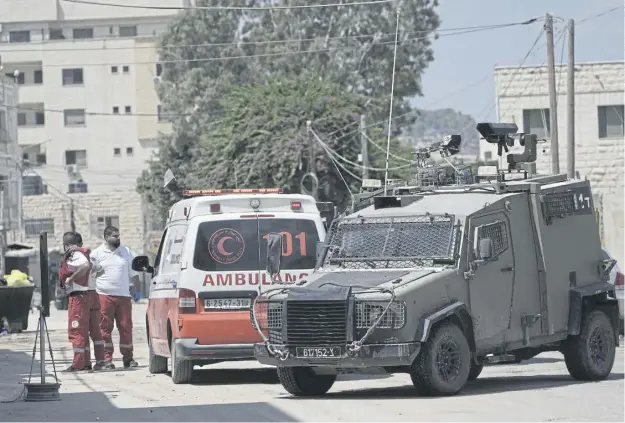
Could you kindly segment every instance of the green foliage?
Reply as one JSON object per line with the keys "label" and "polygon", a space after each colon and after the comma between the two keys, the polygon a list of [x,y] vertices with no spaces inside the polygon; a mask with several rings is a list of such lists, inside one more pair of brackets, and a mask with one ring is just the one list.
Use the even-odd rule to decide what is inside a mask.
{"label": "green foliage", "polygon": [[[213,10],[194,9],[181,13],[162,40],[160,55],[164,68],[158,90],[161,103],[175,116],[172,136],[163,137],[160,152],[140,179],[138,190],[164,212],[177,197],[162,189],[162,176],[168,167],[174,171],[180,183],[188,187],[233,187],[236,182],[240,187],[281,186],[300,193],[300,178],[309,169],[309,144],[305,121],[310,120],[315,131],[328,146],[353,163],[357,163],[360,146],[358,115],[365,112],[370,122],[380,122],[379,127],[370,128],[369,137],[386,149],[386,123],[391,81],[397,4],[401,4],[399,44],[397,54],[395,90],[395,116],[403,114],[409,109],[404,99],[421,94],[421,74],[432,59],[431,36],[440,23],[434,10],[438,0],[411,0],[364,6],[253,11]],[[320,144],[315,143],[320,199],[344,203],[349,194],[335,167]],[[370,167],[383,168],[385,164],[384,152],[370,146]],[[396,140],[392,141],[392,153],[410,160],[409,151]],[[239,0],[235,5],[264,6],[276,4],[275,0]],[[200,0],[197,5],[227,6],[234,3],[224,0]],[[393,121],[393,133],[397,134],[410,122],[408,118]],[[348,185],[355,191],[359,185],[354,177],[342,171]],[[408,169],[404,168],[390,173],[389,177],[406,177]],[[353,174],[362,175],[358,167],[342,162]],[[292,0],[283,4],[298,5],[311,4],[305,0]],[[407,164],[392,158],[389,167]],[[384,172],[372,172],[369,177],[383,177]],[[318,4],[335,0],[314,0]]]}
{"label": "green foliage", "polygon": [[462,141],[460,154],[473,154],[477,155],[479,152],[479,135],[476,129],[477,122],[472,116],[463,114],[453,109],[439,109],[437,110],[420,110],[418,119],[409,127],[405,131],[404,136],[409,139],[411,144],[416,146],[430,143],[440,141],[442,137],[452,134],[462,134]]}

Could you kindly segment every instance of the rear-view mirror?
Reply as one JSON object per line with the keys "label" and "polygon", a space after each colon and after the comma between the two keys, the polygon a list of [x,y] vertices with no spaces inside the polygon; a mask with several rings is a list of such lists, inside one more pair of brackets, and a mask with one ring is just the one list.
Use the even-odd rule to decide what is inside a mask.
{"label": "rear-view mirror", "polygon": [[273,282],[275,277],[280,273],[281,260],[282,252],[282,235],[278,233],[269,233],[267,241],[267,252],[266,269],[271,277]]}
{"label": "rear-view mirror", "polygon": [[138,256],[133,259],[132,264],[132,268],[134,271],[143,272],[153,273],[153,268],[149,263],[149,258],[146,256]]}

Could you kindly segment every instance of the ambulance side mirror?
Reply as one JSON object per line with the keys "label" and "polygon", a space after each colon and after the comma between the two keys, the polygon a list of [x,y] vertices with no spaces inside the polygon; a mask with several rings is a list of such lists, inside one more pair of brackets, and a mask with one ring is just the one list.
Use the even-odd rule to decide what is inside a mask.
{"label": "ambulance side mirror", "polygon": [[132,268],[134,271],[152,273],[153,275],[154,269],[149,263],[149,258],[146,256],[138,256],[133,259],[132,264]]}
{"label": "ambulance side mirror", "polygon": [[267,252],[266,269],[272,279],[272,282],[275,282],[274,278],[280,273],[282,250],[282,235],[278,233],[269,233],[267,241]]}

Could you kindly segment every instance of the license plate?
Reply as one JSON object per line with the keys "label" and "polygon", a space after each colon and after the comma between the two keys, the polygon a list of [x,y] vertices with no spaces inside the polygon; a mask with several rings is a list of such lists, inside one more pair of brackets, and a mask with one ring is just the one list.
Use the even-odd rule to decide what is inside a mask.
{"label": "license plate", "polygon": [[296,347],[296,356],[300,358],[339,358],[341,355],[341,347]]}
{"label": "license plate", "polygon": [[224,310],[243,309],[249,309],[251,305],[251,298],[225,298],[223,299],[205,299],[205,309],[220,309]]}

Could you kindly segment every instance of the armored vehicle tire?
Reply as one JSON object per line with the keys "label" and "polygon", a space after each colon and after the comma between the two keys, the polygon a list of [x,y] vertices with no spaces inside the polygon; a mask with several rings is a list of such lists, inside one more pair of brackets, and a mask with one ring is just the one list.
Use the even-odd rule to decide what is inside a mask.
{"label": "armored vehicle tire", "polygon": [[582,322],[579,335],[571,336],[565,341],[563,352],[567,368],[571,376],[577,380],[590,381],[603,380],[610,374],[615,360],[616,345],[614,330],[608,317],[602,310],[592,310],[585,315]]}
{"label": "armored vehicle tire", "polygon": [[471,363],[471,367],[468,378],[468,381],[473,381],[477,379],[481,373],[483,369],[484,365],[483,362],[477,364],[472,359]]}
{"label": "armored vehicle tire", "polygon": [[286,391],[295,396],[320,396],[326,394],[332,387],[336,379],[336,375],[319,375],[314,372],[312,368],[306,367],[278,367],[277,372],[279,380]]}
{"label": "armored vehicle tire", "polygon": [[422,347],[421,351],[410,368],[410,377],[419,394],[437,396],[449,396],[458,393],[467,382],[471,368],[472,359],[469,344],[462,330],[456,325],[452,323],[444,323],[433,330],[428,340]]}
{"label": "armored vehicle tire", "polygon": [[155,355],[151,347],[151,343],[152,342],[148,341],[149,353],[149,372],[152,374],[162,374],[167,372],[168,368],[168,361],[166,357],[159,356]]}
{"label": "armored vehicle tire", "polygon": [[171,377],[174,384],[184,384],[188,383],[192,380],[194,363],[192,360],[182,360],[176,357],[176,352],[177,348],[172,344],[171,353],[171,360],[172,366]]}

